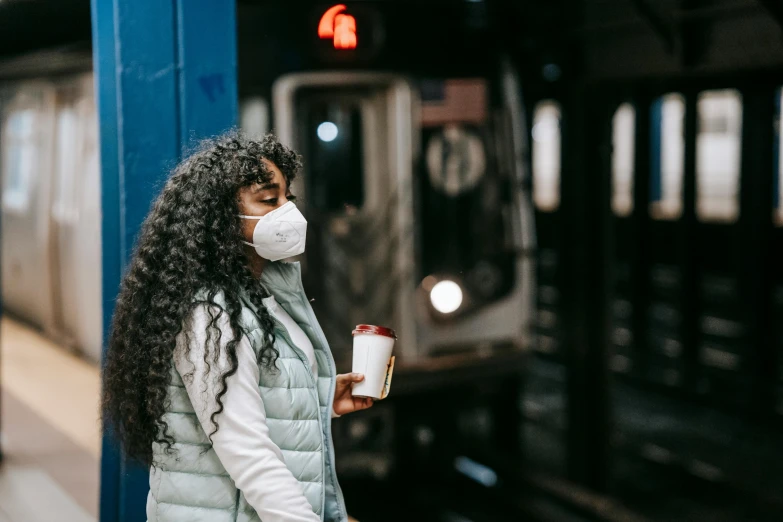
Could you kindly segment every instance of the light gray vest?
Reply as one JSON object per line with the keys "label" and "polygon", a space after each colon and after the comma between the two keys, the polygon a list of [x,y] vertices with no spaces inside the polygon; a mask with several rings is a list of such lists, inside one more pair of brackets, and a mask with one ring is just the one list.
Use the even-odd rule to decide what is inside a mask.
{"label": "light gray vest", "polygon": [[[281,324],[275,323],[275,347],[280,352],[276,365],[280,372],[273,373],[259,365],[259,389],[264,403],[271,438],[282,450],[286,465],[300,483],[314,511],[326,522],[346,522],[347,518],[344,500],[336,477],[334,450],[331,438],[331,406],[333,401],[336,369],[329,347],[302,287],[300,263],[275,262],[266,264],[261,281],[278,302],[300,326],[312,342],[318,365],[318,380],[314,379],[303,352],[295,346]],[[179,374],[172,363],[169,403],[164,419],[174,440],[175,453],[167,456],[160,444],[153,444],[154,465],[151,469],[147,513],[148,522],[252,522],[261,520],[254,509],[249,506],[220,462],[196,416]],[[252,312],[254,305],[246,300],[242,315],[243,327],[256,354],[261,349],[263,333]]]}

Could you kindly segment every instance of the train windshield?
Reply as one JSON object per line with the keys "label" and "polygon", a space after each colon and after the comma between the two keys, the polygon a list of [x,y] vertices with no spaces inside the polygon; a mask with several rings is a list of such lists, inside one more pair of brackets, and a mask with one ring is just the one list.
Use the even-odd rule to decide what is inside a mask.
{"label": "train windshield", "polygon": [[305,127],[311,131],[304,133],[305,147],[308,152],[308,199],[310,204],[321,212],[334,213],[352,209],[361,208],[364,202],[364,177],[363,173],[364,145],[363,135],[364,127],[361,110],[361,98],[355,96],[335,95],[327,97],[313,96],[306,100],[307,110],[303,111]]}

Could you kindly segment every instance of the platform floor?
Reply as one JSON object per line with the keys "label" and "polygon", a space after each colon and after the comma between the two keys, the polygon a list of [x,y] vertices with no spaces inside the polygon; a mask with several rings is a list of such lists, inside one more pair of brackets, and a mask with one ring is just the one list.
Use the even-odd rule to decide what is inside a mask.
{"label": "platform floor", "polygon": [[98,366],[69,352],[27,326],[4,316],[0,321],[0,393],[1,401],[0,449],[4,458],[0,462],[0,522],[97,522],[99,501],[99,476],[101,437],[99,418],[100,377]]}
{"label": "platform floor", "polygon": [[1,439],[3,459],[0,465],[0,522],[93,522],[97,521],[99,481],[100,431],[98,410],[100,384],[98,367],[67,352],[49,340],[14,320],[3,318],[0,324],[0,390],[2,397],[2,414]]}

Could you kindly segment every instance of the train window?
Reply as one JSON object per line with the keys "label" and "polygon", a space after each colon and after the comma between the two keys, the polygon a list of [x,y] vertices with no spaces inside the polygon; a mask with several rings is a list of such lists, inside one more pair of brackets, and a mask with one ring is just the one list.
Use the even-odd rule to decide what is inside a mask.
{"label": "train window", "polygon": [[678,93],[671,93],[660,98],[653,103],[651,110],[651,199],[650,209],[652,217],[656,219],[677,219],[682,214],[682,191],[684,160],[684,124],[685,106],[684,97]]}
{"label": "train window", "polygon": [[56,165],[55,192],[56,196],[52,209],[54,216],[61,220],[67,220],[70,213],[75,212],[75,174],[79,167],[77,154],[80,153],[78,139],[81,135],[80,123],[74,105],[68,105],[61,108],[56,116]]}
{"label": "train window", "polygon": [[634,162],[635,116],[635,108],[629,103],[623,103],[617,109],[613,117],[612,156],[612,211],[619,216],[628,216],[633,210],[633,184]]}
{"label": "train window", "polygon": [[324,99],[320,102],[314,101],[306,112],[306,149],[309,153],[308,162],[307,196],[308,204],[323,212],[344,212],[348,209],[360,209],[364,203],[364,151],[362,115],[360,101],[355,98]]}
{"label": "train window", "polygon": [[556,101],[546,100],[539,103],[534,110],[532,132],[533,197],[535,205],[540,211],[549,212],[556,210],[560,202],[561,146],[561,107]]}
{"label": "train window", "polygon": [[262,97],[251,97],[243,99],[240,103],[240,127],[249,138],[259,138],[269,132],[269,105],[266,99]]}
{"label": "train window", "polygon": [[36,141],[34,132],[36,119],[36,111],[31,108],[11,111],[5,119],[2,131],[3,138],[3,169],[3,204],[5,208],[22,210],[27,206],[30,195],[29,188],[35,167],[36,157]]}
{"label": "train window", "polygon": [[783,162],[780,157],[783,150],[783,129],[780,128],[783,123],[783,87],[776,92],[775,128],[774,157],[774,171],[775,189],[773,195],[774,220],[777,226],[783,226]]}
{"label": "train window", "polygon": [[737,219],[739,213],[738,190],[740,165],[742,104],[740,93],[735,90],[704,91],[699,96],[697,107],[698,115],[698,128],[696,148],[696,189],[697,193],[696,212],[700,220],[729,222]]}

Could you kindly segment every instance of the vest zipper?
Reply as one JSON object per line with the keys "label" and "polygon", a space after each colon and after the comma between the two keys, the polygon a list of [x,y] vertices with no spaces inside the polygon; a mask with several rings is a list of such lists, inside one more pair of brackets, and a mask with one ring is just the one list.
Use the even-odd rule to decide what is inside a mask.
{"label": "vest zipper", "polygon": [[[317,408],[317,415],[319,427],[319,434],[323,439],[324,429],[320,406],[320,400],[318,394],[318,389],[317,378],[313,376],[309,362],[305,354],[292,340],[285,326],[276,318],[270,312],[270,315],[276,325],[278,331],[283,334],[283,337],[293,349],[297,356],[306,368],[312,387],[313,394]],[[322,494],[321,519],[323,520],[325,516],[325,508],[326,484],[324,479],[322,487]],[[322,476],[325,479],[325,458],[322,455]],[[331,448],[331,429],[329,432],[329,440]],[[324,452],[329,450],[326,448],[321,448]],[[331,416],[331,410],[327,411]],[[334,391],[330,391],[330,396],[333,392]]]}
{"label": "vest zipper", "polygon": [[[324,434],[323,420],[320,414],[320,400],[318,394],[317,376],[313,376],[309,362],[305,354],[292,340],[285,326],[275,317],[273,313],[269,312],[270,317],[275,324],[277,330],[282,333],[284,338],[293,349],[296,355],[305,366],[311,383],[313,386],[312,390],[316,403],[319,414],[318,417],[320,433]],[[332,375],[336,374],[336,369],[330,355],[329,350],[324,350],[330,363],[330,371]],[[245,305],[249,305],[252,310],[257,313],[258,308],[247,300]],[[333,402],[334,384],[334,378],[329,392]],[[307,302],[305,308],[312,318],[312,311]],[[325,476],[325,465],[322,458],[322,476]],[[300,284],[301,295],[304,296],[304,290],[300,279]],[[322,504],[322,515],[325,507]],[[331,408],[328,412],[331,418]],[[331,428],[328,435],[331,437]],[[277,306],[282,306],[279,302]]]}
{"label": "vest zipper", "polygon": [[[318,415],[320,429],[322,434],[326,434],[328,447],[323,449],[328,452],[332,467],[331,477],[338,503],[337,508],[341,521],[347,521],[347,514],[343,508],[345,504],[344,496],[336,476],[336,461],[331,428],[331,410],[333,406],[337,374],[336,365],[328,346],[328,342],[319,324],[318,329],[314,328],[318,323],[311,306],[306,297],[301,277],[301,268],[299,263],[294,263],[297,276],[297,294],[305,308],[312,328],[317,336],[329,364],[330,381],[330,388],[327,398],[327,410],[330,420],[325,432],[322,416]],[[271,313],[270,315],[279,328],[285,335],[287,341],[304,364],[306,357],[303,353],[293,342],[284,326]],[[322,457],[322,474],[324,478],[321,513],[321,520],[325,518],[326,480],[325,459],[325,452]],[[311,377],[314,387],[315,398],[320,412],[320,403],[318,392],[317,378],[312,378],[312,373],[309,369],[309,364],[305,364]]]}
{"label": "vest zipper", "polygon": [[[300,279],[300,295],[306,311],[311,322],[312,328],[322,344],[322,349],[326,356],[329,363],[331,380],[328,401],[333,404],[336,385],[336,374],[337,376],[336,364],[328,347],[328,343],[320,326],[316,329],[315,327],[318,323],[311,306],[307,300],[305,295],[303,286]],[[338,512],[340,512],[341,520],[347,520],[347,513],[342,513],[342,508],[345,504],[344,497],[336,475],[336,461],[331,429],[332,424],[329,422],[326,433],[327,437],[328,448],[332,471],[331,476],[338,502]],[[325,458],[323,467],[325,476]],[[328,413],[331,418],[331,408]],[[323,509],[325,517],[325,504]]]}

